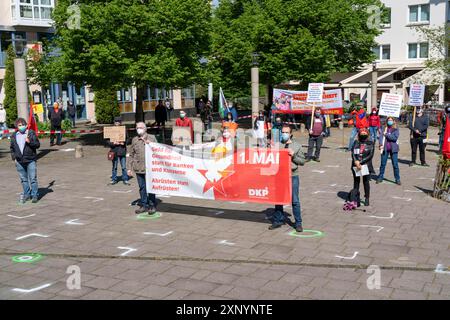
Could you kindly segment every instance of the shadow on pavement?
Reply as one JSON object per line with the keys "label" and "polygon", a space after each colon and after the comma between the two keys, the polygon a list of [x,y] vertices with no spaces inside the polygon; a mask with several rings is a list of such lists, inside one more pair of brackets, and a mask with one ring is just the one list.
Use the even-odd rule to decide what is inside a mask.
{"label": "shadow on pavement", "polygon": [[45,197],[48,193],[52,193],[54,191],[50,188],[54,185],[55,181],[56,180],[54,180],[50,182],[47,187],[43,188],[39,188],[38,191],[39,196],[39,200]]}
{"label": "shadow on pavement", "polygon": [[59,150],[57,149],[40,149],[36,156],[37,160],[38,160],[44,157],[51,152]]}
{"label": "shadow on pavement", "polygon": [[428,195],[432,195],[433,194],[433,190],[422,188],[423,187],[413,186],[417,189],[423,192]]}

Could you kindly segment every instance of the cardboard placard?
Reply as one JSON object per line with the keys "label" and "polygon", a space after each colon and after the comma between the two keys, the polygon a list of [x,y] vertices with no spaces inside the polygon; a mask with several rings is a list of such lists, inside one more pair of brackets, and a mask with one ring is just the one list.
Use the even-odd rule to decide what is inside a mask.
{"label": "cardboard placard", "polygon": [[112,126],[110,127],[104,127],[103,134],[104,132],[104,139],[110,139],[111,142],[122,142],[126,140],[126,127],[124,126]]}
{"label": "cardboard placard", "polygon": [[425,86],[426,85],[418,84],[411,84],[410,89],[409,101],[409,105],[414,106],[421,106],[424,104]]}
{"label": "cardboard placard", "polygon": [[307,103],[321,103],[323,100],[324,84],[322,83],[309,83],[308,87],[307,98]]}
{"label": "cardboard placard", "polygon": [[398,118],[400,115],[400,111],[402,106],[403,96],[401,95],[395,94],[383,93],[379,109],[379,115],[382,116],[393,117]]}

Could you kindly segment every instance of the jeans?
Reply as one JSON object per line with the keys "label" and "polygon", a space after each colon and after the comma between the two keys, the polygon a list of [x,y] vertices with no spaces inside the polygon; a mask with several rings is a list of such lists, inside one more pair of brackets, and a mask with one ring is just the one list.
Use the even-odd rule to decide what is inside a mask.
{"label": "jeans", "polygon": [[136,174],[137,179],[139,187],[140,199],[140,205],[146,209],[148,209],[152,206],[156,208],[156,198],[155,194],[149,193],[147,193],[146,184],[146,175],[144,174]]}
{"label": "jeans", "polygon": [[36,163],[37,162],[33,161],[26,164],[21,164],[16,161],[16,168],[19,174],[19,175],[23,189],[22,197],[25,198],[34,197],[38,197],[38,191],[37,172]]}
{"label": "jeans", "polygon": [[117,181],[117,172],[119,160],[122,170],[122,175],[121,177],[123,182],[128,181],[128,178],[126,166],[126,156],[115,156],[112,162],[112,181]]}
{"label": "jeans", "polygon": [[[301,208],[299,194],[299,176],[292,176],[292,209],[295,220],[295,227],[302,226]],[[275,211],[273,215],[273,224],[280,224],[284,223],[285,219],[283,212],[283,205],[275,205]]]}
{"label": "jeans", "polygon": [[420,159],[422,165],[426,163],[425,160],[425,149],[426,145],[423,141],[423,137],[419,137],[417,138],[414,137],[410,139],[411,147],[412,159],[412,163],[415,163],[416,161],[417,152],[417,148],[419,145]]}
{"label": "jeans", "polygon": [[375,145],[378,135],[378,127],[376,127],[370,126],[369,128],[370,136],[371,138]]}
{"label": "jeans", "polygon": [[[62,137],[62,133],[56,133],[57,145],[60,145],[61,143]],[[61,126],[51,126],[51,130],[58,131],[62,131]],[[55,134],[50,134],[50,144],[53,144],[54,142]]]}
{"label": "jeans", "polygon": [[392,151],[386,152],[388,151],[384,151],[381,156],[380,174],[379,174],[378,178],[379,180],[383,180],[386,166],[389,155],[390,155],[393,167],[395,180],[396,182],[400,181],[400,175],[398,161],[398,153],[393,153]]}
{"label": "jeans", "polygon": [[323,141],[323,136],[312,136],[310,135],[309,137],[308,144],[307,159],[311,159],[314,147],[315,144],[315,159],[319,159],[320,155],[320,152]]}
{"label": "jeans", "polygon": [[355,127],[353,127],[350,137],[348,146],[348,150],[352,150],[353,145],[357,134],[358,133],[358,129]]}
{"label": "jeans", "polygon": [[70,120],[72,123],[73,128],[75,128],[75,114],[72,118],[72,116],[69,116]]}

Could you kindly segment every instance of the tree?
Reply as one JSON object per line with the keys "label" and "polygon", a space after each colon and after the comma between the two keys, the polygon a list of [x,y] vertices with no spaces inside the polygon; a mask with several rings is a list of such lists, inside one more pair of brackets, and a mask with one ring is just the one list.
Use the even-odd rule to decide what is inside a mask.
{"label": "tree", "polygon": [[426,67],[430,69],[438,71],[446,75],[450,74],[450,57],[447,52],[450,47],[450,26],[446,25],[446,26],[432,27],[428,27],[420,26],[415,28],[425,39],[429,44],[429,57],[426,62]]}
{"label": "tree", "polygon": [[117,91],[113,88],[107,89],[100,89],[95,92],[94,102],[96,107],[95,112],[97,122],[103,124],[110,124],[114,122],[114,117],[120,116],[120,112],[117,99]]}
{"label": "tree", "polygon": [[5,91],[5,95],[3,103],[6,111],[7,116],[7,120],[8,126],[13,126],[18,114],[17,110],[16,89],[14,69],[14,60],[16,57],[15,51],[12,45],[10,45],[7,50],[6,68],[5,73],[4,83]]}
{"label": "tree", "polygon": [[[175,88],[194,84],[203,74],[200,60],[208,48],[208,32],[210,17],[210,5],[208,0],[128,0],[87,0],[77,5],[78,10],[68,10],[71,0],[59,0],[56,5],[53,16],[56,28],[56,41],[61,50],[65,75],[77,84],[88,83],[95,91],[120,86],[126,87],[136,85],[136,121],[143,121],[143,99],[146,85],[170,88]],[[78,26],[74,27],[65,22],[73,18],[73,12],[80,13]]]}
{"label": "tree", "polygon": [[383,7],[379,0],[223,0],[214,12],[212,23],[211,65],[221,86],[228,89],[227,96],[235,93],[248,95],[249,91],[251,56],[253,52],[259,53],[260,82],[265,83],[271,93],[271,86],[290,80],[300,80],[302,89],[310,82],[325,82],[333,72],[353,72],[364,63],[371,62],[374,57],[371,49],[376,45],[374,38],[380,31],[376,28],[371,28],[368,23],[370,16],[370,6]]}

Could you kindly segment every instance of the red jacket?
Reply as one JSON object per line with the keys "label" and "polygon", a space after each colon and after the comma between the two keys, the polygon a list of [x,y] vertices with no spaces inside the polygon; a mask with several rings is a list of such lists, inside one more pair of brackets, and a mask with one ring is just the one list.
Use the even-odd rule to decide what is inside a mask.
{"label": "red jacket", "polygon": [[358,111],[355,116],[356,120],[356,128],[360,129],[363,128],[368,128],[369,126],[368,119],[367,121],[366,111],[363,109],[362,109]]}
{"label": "red jacket", "polygon": [[177,118],[175,124],[176,126],[185,127],[190,127],[191,134],[191,138],[192,142],[194,142],[193,125],[191,119],[190,119],[187,117],[183,118],[185,119]]}
{"label": "red jacket", "polygon": [[380,127],[380,117],[377,115],[370,115],[369,118],[369,126],[372,127]]}
{"label": "red jacket", "polygon": [[444,159],[450,159],[450,117],[447,117],[443,143],[442,152]]}

